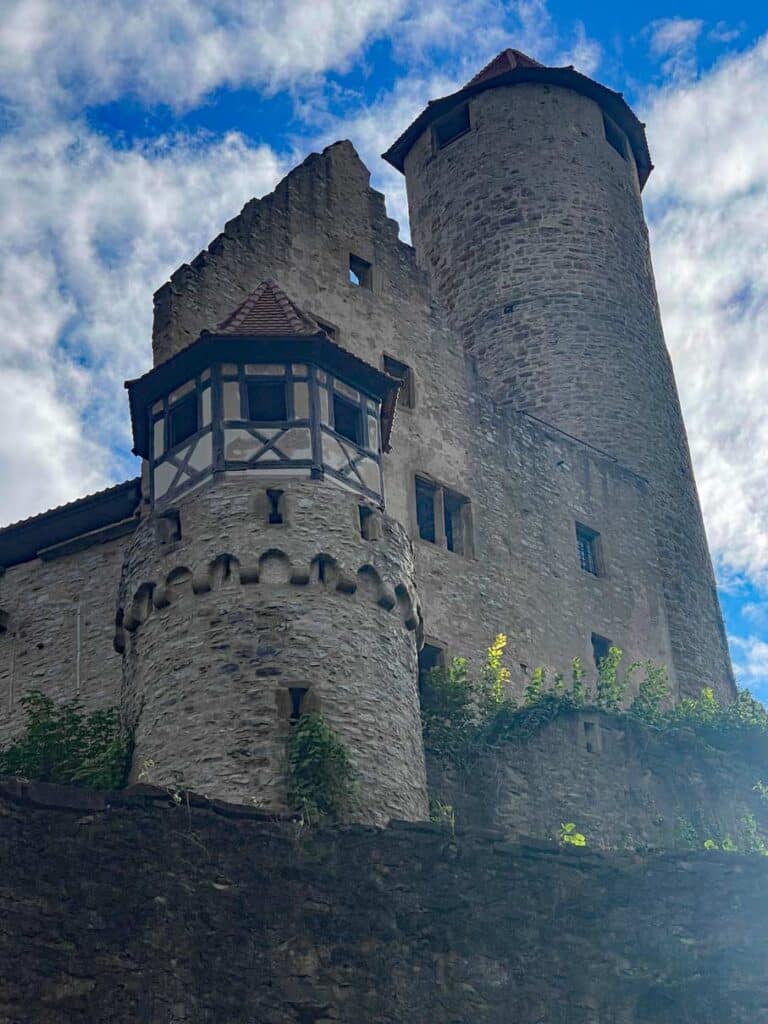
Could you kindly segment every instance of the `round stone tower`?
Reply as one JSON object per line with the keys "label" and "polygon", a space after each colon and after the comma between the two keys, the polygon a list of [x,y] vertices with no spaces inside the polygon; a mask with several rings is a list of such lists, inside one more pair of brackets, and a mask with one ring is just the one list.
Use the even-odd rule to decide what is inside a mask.
{"label": "round stone tower", "polygon": [[733,678],[673,372],[663,337],[640,194],[651,168],[643,127],[621,96],[569,68],[547,68],[514,50],[506,50],[457,93],[430,104],[384,156],[406,175],[412,236],[418,258],[450,320],[497,402],[541,419],[612,456],[650,482],[675,673],[681,695],[698,694],[703,685],[713,685],[723,697],[733,693]]}
{"label": "round stone tower", "polygon": [[346,746],[357,777],[357,819],[382,824],[390,818],[420,819],[427,813],[424,758],[419,717],[417,651],[421,622],[413,575],[412,546],[402,526],[384,514],[380,454],[386,448],[397,382],[335,344],[268,281],[216,330],[129,385],[136,451],[146,459],[147,493],[141,520],[125,557],[115,645],[123,654],[123,712],[135,735],[133,778],[146,766],[151,781],[229,800],[286,810],[288,787],[287,741],[301,715],[318,711]]}

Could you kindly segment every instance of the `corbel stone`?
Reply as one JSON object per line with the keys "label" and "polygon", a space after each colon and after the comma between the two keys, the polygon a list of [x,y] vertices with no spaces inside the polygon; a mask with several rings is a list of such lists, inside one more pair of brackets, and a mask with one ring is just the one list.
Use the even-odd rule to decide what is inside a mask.
{"label": "corbel stone", "polygon": [[395,607],[397,601],[394,589],[386,583],[382,583],[380,591],[377,600],[377,604],[388,611]]}
{"label": "corbel stone", "polygon": [[357,582],[355,577],[346,570],[339,568],[337,575],[336,589],[340,592],[348,594],[354,593],[357,588]]}

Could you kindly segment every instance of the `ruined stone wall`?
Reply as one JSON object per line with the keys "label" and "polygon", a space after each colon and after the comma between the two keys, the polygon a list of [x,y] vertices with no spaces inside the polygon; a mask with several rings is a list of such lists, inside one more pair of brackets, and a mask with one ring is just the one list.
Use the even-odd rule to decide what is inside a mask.
{"label": "ruined stone wall", "polygon": [[[624,647],[632,656],[671,661],[647,485],[615,461],[527,417],[495,409],[458,339],[446,328],[441,310],[432,303],[410,247],[397,240],[395,223],[386,218],[383,197],[368,186],[368,174],[349,143],[339,143],[296,168],[266,199],[251,201],[204,253],[177,271],[156,297],[155,359],[165,359],[223,317],[264,278],[273,277],[299,305],[338,328],[338,342],[378,366],[385,351],[412,366],[415,380],[415,408],[398,408],[385,473],[387,512],[404,524],[414,540],[418,590],[424,608],[426,635],[453,653],[479,658],[496,632],[508,632],[514,686],[519,693],[536,664],[563,668],[575,654],[591,662],[590,636],[593,631]],[[475,557],[467,558],[417,539],[413,475],[426,474],[472,499]],[[603,533],[606,575],[599,579],[579,570],[574,521],[584,521]],[[347,272],[350,252],[373,263],[373,289],[351,286]]]}
{"label": "ruined stone wall", "polygon": [[[212,796],[280,808],[286,807],[287,742],[290,729],[291,688],[309,689],[301,710],[319,710],[347,747],[357,774],[361,819],[384,824],[390,818],[424,818],[427,806],[417,687],[417,636],[420,624],[410,543],[400,525],[382,516],[380,539],[367,541],[361,537],[357,497],[333,486],[311,481],[249,481],[234,473],[231,480],[204,487],[179,502],[181,539],[161,545],[152,515],[143,519],[128,553],[120,591],[124,625],[118,643],[125,648],[123,706],[135,728],[134,779],[142,774],[163,785],[181,785]],[[284,488],[283,524],[269,525],[265,486]]]}
{"label": "ruined stone wall", "polygon": [[525,83],[481,92],[470,101],[471,131],[437,152],[429,129],[416,141],[405,162],[413,238],[420,265],[429,271],[432,288],[467,351],[474,355],[485,385],[500,402],[528,411],[612,455],[650,482],[676,671],[684,694],[697,694],[706,681],[724,695],[734,691],[730,663],[671,365],[664,343],[635,168],[606,142],[600,108],[591,100],[565,89]]}
{"label": "ruined stone wall", "polygon": [[117,598],[123,555],[129,537],[124,537],[101,544],[96,544],[76,553],[45,561],[38,559],[10,568],[0,576],[0,607],[8,612],[6,631],[0,634],[0,746],[17,733],[24,719],[19,700],[27,690],[38,689],[57,699],[80,698],[91,709],[118,704],[121,678],[121,661],[112,646]]}
{"label": "ruined stone wall", "polygon": [[431,799],[452,807],[459,828],[497,828],[510,840],[524,837],[555,838],[562,822],[574,822],[591,845],[599,848],[666,849],[689,845],[701,849],[708,838],[720,844],[728,835],[740,849],[745,845],[752,815],[762,835],[768,837],[768,804],[753,787],[764,776],[768,745],[763,737],[712,737],[720,746],[705,745],[690,729],[673,734],[649,728],[638,722],[595,711],[565,713],[528,739],[508,740],[463,773],[428,757]]}
{"label": "ruined stone wall", "polygon": [[592,850],[560,851],[555,845],[511,845],[489,834],[456,833],[430,826],[297,831],[294,825],[260,821],[253,808],[172,806],[166,794],[95,799],[54,787],[4,785],[0,811],[0,1019],[5,1024],[335,1024],[468,1024],[753,1024],[764,1019],[768,1005],[768,860],[730,854],[602,855]]}

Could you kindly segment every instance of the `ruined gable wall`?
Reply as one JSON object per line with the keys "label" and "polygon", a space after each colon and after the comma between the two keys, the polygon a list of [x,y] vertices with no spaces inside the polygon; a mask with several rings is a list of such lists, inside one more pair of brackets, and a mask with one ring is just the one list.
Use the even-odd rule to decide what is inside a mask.
{"label": "ruined gable wall", "polygon": [[[0,578],[0,607],[8,612],[7,630],[0,635],[0,746],[18,731],[24,718],[19,699],[27,690],[38,689],[57,699],[71,699],[79,696],[90,709],[119,703],[121,676],[121,660],[112,645],[119,583],[124,551],[130,537],[123,537],[48,561],[37,559],[9,568]],[[80,624],[79,690],[77,684],[78,608]]]}
{"label": "ruined gable wall", "polygon": [[[564,668],[574,654],[591,660],[590,634],[595,631],[623,646],[631,656],[671,661],[659,584],[655,542],[647,514],[648,486],[610,459],[526,417],[495,409],[458,339],[446,328],[441,310],[431,303],[411,248],[397,240],[395,223],[386,218],[382,196],[368,187],[368,174],[349,143],[340,143],[308,159],[263,200],[253,200],[210,247],[158,292],[155,338],[156,359],[164,359],[218,321],[264,278],[273,277],[300,306],[338,327],[340,343],[378,366],[384,351],[410,364],[415,374],[416,408],[398,410],[385,471],[387,512],[404,524],[415,541],[417,577],[429,637],[456,652],[479,658],[496,631],[508,632],[515,687],[521,689],[535,664]],[[468,559],[417,539],[413,477],[416,472],[428,474],[472,500],[476,557]],[[599,580],[579,570],[574,530],[577,518],[603,533],[608,574]],[[374,264],[374,289],[350,286],[347,270],[350,251]]]}

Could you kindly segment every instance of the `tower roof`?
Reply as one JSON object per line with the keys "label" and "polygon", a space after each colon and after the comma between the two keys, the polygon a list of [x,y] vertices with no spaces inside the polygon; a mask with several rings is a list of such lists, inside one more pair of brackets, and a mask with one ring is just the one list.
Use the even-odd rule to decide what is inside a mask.
{"label": "tower roof", "polygon": [[507,48],[497,55],[468,82],[465,88],[491,79],[506,72],[511,71],[518,67],[540,68],[545,66],[520,51],[512,48]]}
{"label": "tower roof", "polygon": [[652,168],[644,127],[624,99],[622,95],[578,72],[572,67],[550,67],[541,64],[520,51],[509,48],[502,51],[492,60],[460,90],[443,98],[429,101],[428,105],[383,155],[384,159],[403,173],[405,160],[415,142],[431,125],[474,96],[488,89],[527,83],[553,85],[572,90],[593,100],[626,134],[636,163],[641,189],[645,183]]}
{"label": "tower roof", "polygon": [[213,334],[230,337],[291,337],[315,335],[322,332],[320,325],[311,317],[294,304],[272,279],[267,279],[246,297],[244,301],[215,327]]}

